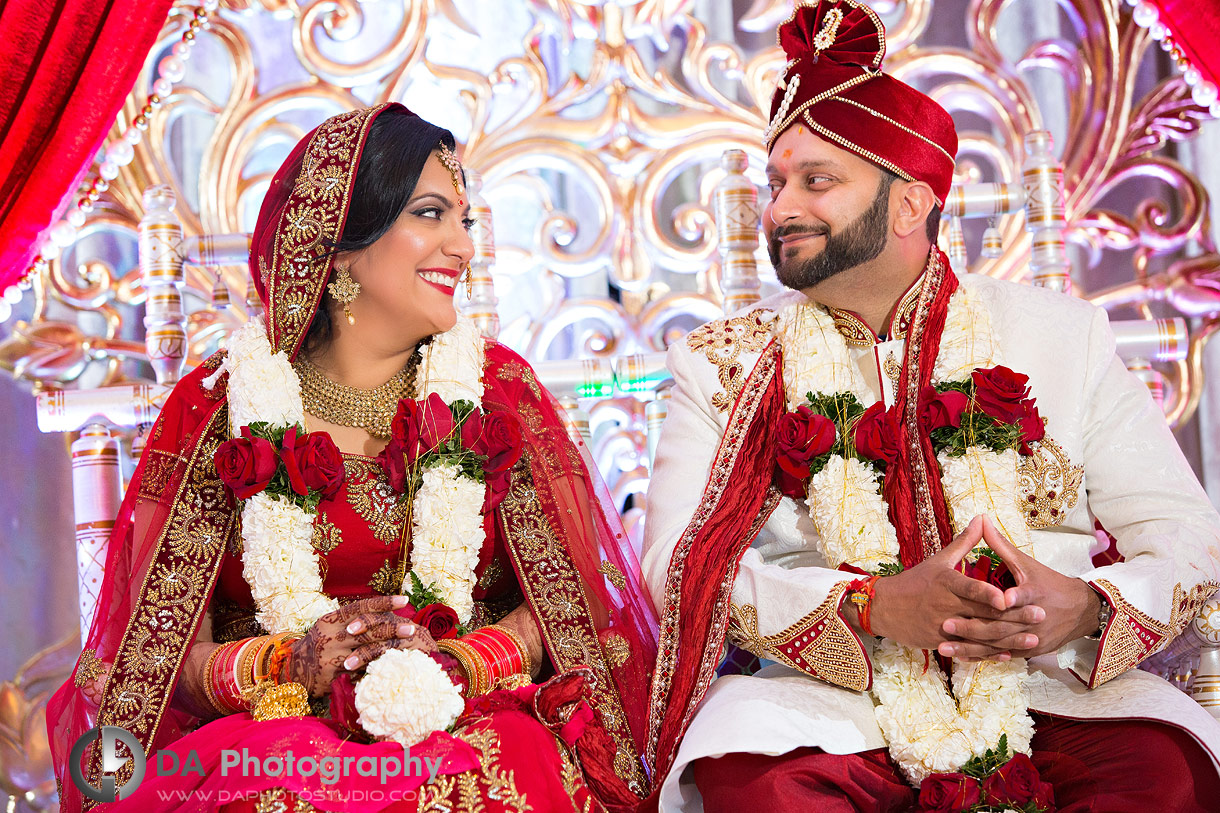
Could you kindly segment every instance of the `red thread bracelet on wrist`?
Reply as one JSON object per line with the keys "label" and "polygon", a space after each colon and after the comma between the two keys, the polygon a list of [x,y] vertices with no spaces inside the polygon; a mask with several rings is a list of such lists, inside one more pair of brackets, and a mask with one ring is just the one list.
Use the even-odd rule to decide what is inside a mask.
{"label": "red thread bracelet on wrist", "polygon": [[873,637],[874,633],[871,628],[871,608],[875,595],[875,585],[881,575],[875,575],[865,579],[860,579],[848,584],[848,596],[857,611],[860,627],[867,634]]}

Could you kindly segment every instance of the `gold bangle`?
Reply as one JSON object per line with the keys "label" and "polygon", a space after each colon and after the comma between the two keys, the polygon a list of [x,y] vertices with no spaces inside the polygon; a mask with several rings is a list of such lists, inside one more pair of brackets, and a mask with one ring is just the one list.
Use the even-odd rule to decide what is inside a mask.
{"label": "gold bangle", "polygon": [[475,696],[486,694],[490,689],[490,677],[482,660],[468,644],[464,644],[455,639],[448,639],[437,642],[438,649],[454,656],[466,673],[468,685],[468,696]]}
{"label": "gold bangle", "polygon": [[217,656],[225,646],[223,645],[217,645],[212,651],[205,664],[202,681],[206,698],[210,706],[221,716],[225,716],[231,712],[227,711],[220,703],[216,697],[213,690],[213,670]]}
{"label": "gold bangle", "polygon": [[522,665],[522,672],[527,675],[532,675],[532,663],[529,650],[523,638],[514,630],[502,624],[492,624],[488,628],[499,630],[512,640],[514,644],[520,653]]}
{"label": "gold bangle", "polygon": [[245,698],[257,683],[255,672],[255,667],[262,644],[265,636],[246,639],[238,656],[238,663],[236,668],[238,692]]}

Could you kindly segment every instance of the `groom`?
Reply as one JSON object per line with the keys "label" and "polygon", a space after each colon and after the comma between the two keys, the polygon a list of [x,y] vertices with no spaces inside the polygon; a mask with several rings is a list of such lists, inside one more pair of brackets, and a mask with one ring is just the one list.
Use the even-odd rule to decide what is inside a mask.
{"label": "groom", "polygon": [[[763,226],[777,276],[791,291],[696,330],[668,352],[675,387],[650,486],[644,569],[662,616],[647,749],[663,810],[906,810],[917,801],[938,811],[966,809],[989,800],[1063,810],[1206,810],[1220,804],[1220,725],[1179,690],[1135,666],[1181,632],[1220,583],[1220,519],[1200,488],[1146,388],[1121,365],[1105,313],[1072,297],[974,275],[956,278],[934,244],[940,212],[950,187],[957,143],[952,119],[935,101],[881,72],[885,33],[874,12],[854,0],[824,0],[799,9],[778,33],[790,61],[774,96],[766,139],[770,195]],[[988,781],[961,776],[964,761],[982,749],[927,756],[924,771],[913,754],[931,745],[907,742],[875,712],[875,677],[895,667],[885,651],[918,653],[907,686],[981,659],[997,665],[1030,658],[1019,710],[982,700],[983,718],[1024,720],[1031,762],[1000,747],[997,727],[956,717],[998,752]],[[966,426],[1002,428],[979,478],[954,479],[963,459],[939,455],[945,436]],[[862,528],[841,538],[860,548],[893,546],[867,566],[837,568],[828,528]],[[1095,516],[1115,538],[1126,561],[1096,569],[1090,560]],[[739,647],[773,663],[752,676],[736,674],[721,660],[726,635]],[[967,552],[985,545],[1008,567],[981,573]],[[873,408],[840,414],[806,398],[806,391]],[[861,472],[847,489],[826,485],[836,453],[843,472]],[[883,702],[930,714],[910,687]],[[988,360],[963,373],[953,365],[963,359]],[[914,732],[947,724],[915,718]],[[987,412],[989,399],[1017,410]],[[1022,739],[1014,722],[1004,744]]]}

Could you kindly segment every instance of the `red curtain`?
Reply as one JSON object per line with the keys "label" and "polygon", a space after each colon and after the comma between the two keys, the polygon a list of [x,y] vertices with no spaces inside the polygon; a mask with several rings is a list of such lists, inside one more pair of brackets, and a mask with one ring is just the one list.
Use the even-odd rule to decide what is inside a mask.
{"label": "red curtain", "polygon": [[52,223],[83,177],[130,90],[173,4],[173,0],[3,0],[0,4],[0,292],[16,281],[33,257],[39,234]]}
{"label": "red curtain", "polygon": [[1170,30],[1172,37],[1192,64],[1202,72],[1204,78],[1214,83],[1220,82],[1220,0],[1150,0],[1157,9],[1159,20]]}

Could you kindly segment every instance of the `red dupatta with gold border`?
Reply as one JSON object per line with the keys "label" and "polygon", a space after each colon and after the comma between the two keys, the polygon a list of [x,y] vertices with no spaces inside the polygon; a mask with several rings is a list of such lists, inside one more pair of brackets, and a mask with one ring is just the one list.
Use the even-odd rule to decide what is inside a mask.
{"label": "red dupatta with gold border", "polygon": [[[204,619],[226,547],[237,532],[237,505],[217,475],[212,454],[230,436],[225,375],[213,380],[224,354],[217,353],[179,382],[161,412],[123,502],[111,539],[97,612],[73,676],[48,703],[48,723],[63,811],[93,808],[69,778],[68,755],[77,739],[98,725],[120,726],[133,734],[148,755],[180,737],[198,722],[171,706],[179,673]],[[513,411],[531,402],[539,417],[533,426],[526,417],[528,468],[521,469],[500,512],[518,575],[542,628],[549,655],[558,669],[586,666],[595,678],[591,702],[609,735],[610,773],[593,770],[588,783],[614,806],[631,806],[647,789],[639,763],[648,680],[655,649],[655,620],[634,556],[588,458],[563,435],[557,404],[532,378],[517,371],[515,384],[539,390],[526,400],[503,378],[488,382],[485,408]],[[362,152],[371,124],[382,111],[402,105],[386,104],[333,116],[300,141],[277,172],[261,208],[251,247],[252,278],[265,304],[268,334],[273,350],[296,356],[319,305],[334,261],[330,253],[341,237]],[[103,774],[101,748],[88,747],[80,764],[86,781],[98,788]],[[523,362],[502,348],[489,353],[489,377]],[[120,789],[131,776],[131,759],[113,776]],[[558,585],[569,591],[570,602],[554,601]]]}

